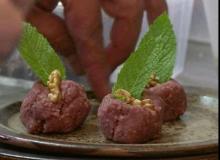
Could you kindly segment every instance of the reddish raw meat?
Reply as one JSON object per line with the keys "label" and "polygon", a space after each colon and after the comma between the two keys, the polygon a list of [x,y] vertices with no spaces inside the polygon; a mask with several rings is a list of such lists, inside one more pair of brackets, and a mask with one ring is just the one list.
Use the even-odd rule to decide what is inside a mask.
{"label": "reddish raw meat", "polygon": [[116,142],[125,143],[143,143],[158,136],[161,130],[161,126],[163,122],[170,121],[174,120],[185,112],[187,104],[186,99],[186,95],[182,86],[175,80],[171,80],[165,83],[145,90],[143,94],[143,99],[151,99],[155,107],[154,110],[144,107],[136,106],[132,106],[120,100],[114,98],[110,95],[105,96],[99,108],[98,113],[99,123],[102,131],[105,137]]}
{"label": "reddish raw meat", "polygon": [[99,108],[98,113],[98,117],[100,126],[102,131],[106,138],[120,143],[143,143],[158,136],[161,130],[162,120],[161,118],[163,113],[162,107],[160,101],[152,100],[155,106],[154,110],[146,107],[134,106],[113,98],[111,94],[110,95],[105,96]]}
{"label": "reddish raw meat", "polygon": [[186,93],[185,93],[184,89],[178,82],[174,80],[171,80],[165,83],[145,90],[144,93],[144,97],[146,97],[148,95],[154,95],[160,97],[164,102],[166,104],[164,110],[164,116],[163,118],[164,122],[171,121],[176,119],[186,111],[187,103]]}
{"label": "reddish raw meat", "polygon": [[58,103],[53,103],[48,97],[48,88],[43,85],[43,84],[39,82],[35,83],[31,90],[24,99],[21,107],[20,112],[21,113],[20,117],[23,123],[27,129],[29,133],[64,133],[72,131],[82,125],[86,118],[90,110],[90,105],[84,90],[82,86],[72,81],[64,80],[66,81],[62,81],[61,86],[62,98]]}

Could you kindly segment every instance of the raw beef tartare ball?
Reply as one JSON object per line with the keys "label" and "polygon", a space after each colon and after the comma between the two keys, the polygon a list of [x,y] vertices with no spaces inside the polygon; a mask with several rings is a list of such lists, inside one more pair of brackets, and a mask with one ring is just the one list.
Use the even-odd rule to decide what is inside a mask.
{"label": "raw beef tartare ball", "polygon": [[159,97],[163,100],[165,104],[164,109],[164,116],[163,118],[164,122],[169,121],[175,120],[177,118],[181,115],[186,111],[187,103],[186,93],[185,92],[183,86],[178,83],[178,82],[174,80],[171,80],[167,82],[150,88],[145,90],[144,93],[144,97],[146,97],[149,95],[154,95]]}
{"label": "raw beef tartare ball", "polygon": [[63,80],[60,85],[60,88],[62,97],[59,101],[55,103],[51,101],[48,97],[49,89],[40,82],[35,83],[32,88],[24,99],[21,106],[20,113],[20,117],[22,122],[27,129],[29,133],[64,133],[72,131],[78,127],[82,125],[88,114],[90,110],[90,105],[85,92],[82,86],[72,81],[67,80]]}
{"label": "raw beef tartare ball", "polygon": [[100,127],[105,137],[110,140],[121,143],[143,143],[149,140],[157,137],[160,133],[162,122],[162,115],[163,111],[161,106],[160,101],[153,101],[153,107],[148,107],[129,104],[121,100],[115,98],[110,94],[105,96],[99,108],[98,113],[98,118]]}

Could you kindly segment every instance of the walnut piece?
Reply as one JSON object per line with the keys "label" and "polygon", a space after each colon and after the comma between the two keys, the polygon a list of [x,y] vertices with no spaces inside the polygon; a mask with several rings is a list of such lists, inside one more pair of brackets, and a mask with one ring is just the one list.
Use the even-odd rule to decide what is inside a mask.
{"label": "walnut piece", "polygon": [[153,87],[159,84],[159,79],[156,75],[156,74],[153,73],[150,77],[150,80],[148,84],[149,87]]}
{"label": "walnut piece", "polygon": [[154,107],[153,103],[151,99],[146,99],[142,100],[136,99],[134,97],[133,98],[129,92],[123,89],[120,89],[116,90],[115,94],[114,94],[116,98],[118,98],[125,101],[128,104],[139,106],[143,107],[147,107],[152,108]]}
{"label": "walnut piece", "polygon": [[58,102],[61,98],[60,84],[61,82],[61,72],[60,74],[59,70],[54,70],[54,72],[53,70],[49,76],[49,81],[48,79],[47,83],[49,90],[50,93],[48,95],[49,99],[53,102]]}

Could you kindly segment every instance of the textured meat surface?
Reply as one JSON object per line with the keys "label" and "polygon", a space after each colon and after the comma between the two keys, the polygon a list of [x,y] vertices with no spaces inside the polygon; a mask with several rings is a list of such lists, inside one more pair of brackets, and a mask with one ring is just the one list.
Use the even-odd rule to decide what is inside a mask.
{"label": "textured meat surface", "polygon": [[148,96],[149,95],[154,95],[160,97],[164,102],[166,104],[164,108],[164,114],[163,118],[164,122],[169,121],[175,120],[177,118],[185,112],[187,105],[187,101],[186,94],[183,87],[176,81],[175,80],[171,80],[167,82],[157,86],[149,88],[144,91],[144,97]]}
{"label": "textured meat surface", "polygon": [[158,136],[160,133],[162,123],[162,119],[161,119],[163,112],[162,108],[159,101],[156,102],[153,100],[155,107],[154,109],[146,108],[147,107],[132,106],[121,101],[113,98],[111,94],[105,96],[99,108],[98,113],[98,117],[100,126],[102,131],[106,138],[120,143],[143,143]]}
{"label": "textured meat surface", "polygon": [[87,116],[90,110],[90,105],[84,90],[82,86],[72,81],[64,80],[66,81],[62,81],[61,86],[62,98],[59,102],[55,103],[51,102],[48,96],[49,91],[47,87],[45,87],[41,82],[36,82],[32,88],[24,99],[21,106],[20,113],[20,117],[22,122],[27,129],[29,133],[64,133],[72,131],[78,127],[83,123]]}

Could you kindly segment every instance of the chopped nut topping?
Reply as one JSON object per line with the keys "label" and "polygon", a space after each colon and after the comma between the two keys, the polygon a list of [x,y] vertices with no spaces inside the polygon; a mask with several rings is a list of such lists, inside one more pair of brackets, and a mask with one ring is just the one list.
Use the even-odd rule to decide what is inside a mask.
{"label": "chopped nut topping", "polygon": [[159,84],[159,76],[158,78],[154,72],[150,77],[150,80],[148,85],[150,86],[148,87],[153,87]]}
{"label": "chopped nut topping", "polygon": [[47,83],[49,90],[50,93],[48,95],[49,99],[53,102],[56,102],[60,100],[61,98],[60,86],[61,80],[61,74],[58,70],[54,70],[54,72],[53,70],[49,76],[49,81],[48,79]]}
{"label": "chopped nut topping", "polygon": [[147,103],[152,104],[152,100],[150,99],[146,99],[142,100],[142,102],[143,106],[145,104],[149,104]]}
{"label": "chopped nut topping", "polygon": [[142,106],[146,107],[153,108],[153,104],[147,103]]}
{"label": "chopped nut topping", "polygon": [[133,97],[129,97],[127,103],[130,104],[136,99]]}
{"label": "chopped nut topping", "polygon": [[135,105],[143,107],[147,107],[152,108],[154,107],[153,103],[151,99],[146,99],[142,100],[136,99],[134,97],[133,98],[129,92],[123,89],[118,89],[115,93],[114,95],[118,98],[125,101],[128,104]]}
{"label": "chopped nut topping", "polygon": [[122,99],[126,101],[129,101],[130,100],[131,94],[127,91],[123,89],[119,89],[115,92],[115,96]]}
{"label": "chopped nut topping", "polygon": [[130,104],[137,105],[141,105],[141,101],[137,99],[133,99],[135,100]]}

